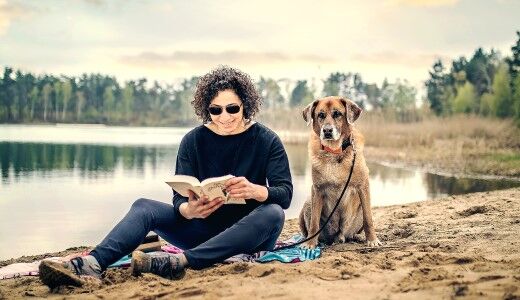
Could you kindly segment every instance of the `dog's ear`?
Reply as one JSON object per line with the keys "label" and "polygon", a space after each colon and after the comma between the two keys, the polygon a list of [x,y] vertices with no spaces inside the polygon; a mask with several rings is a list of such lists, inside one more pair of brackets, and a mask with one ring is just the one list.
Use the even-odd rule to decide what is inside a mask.
{"label": "dog's ear", "polygon": [[360,107],[352,101],[350,100],[345,99],[341,99],[341,101],[345,107],[346,111],[346,112],[345,116],[348,124],[352,124],[357,120],[360,115],[362,111]]}
{"label": "dog's ear", "polygon": [[314,112],[319,100],[314,100],[314,101],[305,107],[302,112],[303,118],[307,123],[307,127],[308,126],[311,124],[314,117]]}

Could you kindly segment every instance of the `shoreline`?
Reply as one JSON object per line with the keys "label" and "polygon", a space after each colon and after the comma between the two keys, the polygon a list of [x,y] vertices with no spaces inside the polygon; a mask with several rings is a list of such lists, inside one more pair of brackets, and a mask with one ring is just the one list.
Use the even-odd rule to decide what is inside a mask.
{"label": "shoreline", "polygon": [[[135,279],[125,269],[108,270],[101,286],[76,288],[62,287],[51,292],[47,287],[42,285],[37,277],[24,277],[0,281],[0,298],[18,298],[30,296],[53,298],[169,298],[191,297],[195,299],[220,298],[232,299],[257,298],[292,299],[311,298],[342,298],[346,295],[353,299],[382,299],[450,298],[462,296],[470,298],[498,298],[517,299],[520,295],[520,241],[516,235],[520,230],[520,188],[453,196],[407,204],[372,208],[377,235],[385,244],[380,248],[367,248],[362,241],[333,245],[323,249],[322,257],[316,260],[293,264],[271,263],[247,263],[221,264],[200,271],[188,270],[185,278],[179,281],[171,281],[149,274]],[[280,239],[288,237],[298,231],[298,223],[296,219],[287,220]],[[18,258],[10,261],[29,261],[38,257],[56,255],[48,253],[37,256]],[[60,253],[80,252],[86,248],[78,247]]]}
{"label": "shoreline", "polygon": [[[487,139],[499,148],[488,148],[481,146],[482,139],[462,135],[454,139],[449,139],[445,137],[440,137],[436,139],[430,138],[429,143],[423,144],[414,140],[410,141],[406,140],[401,141],[393,140],[393,144],[389,142],[381,142],[374,128],[361,128],[367,140],[364,151],[366,160],[397,167],[418,170],[435,174],[465,178],[488,179],[500,179],[520,181],[520,155],[519,148],[507,148],[491,138]],[[289,144],[307,145],[310,129],[302,130],[274,129],[284,144]],[[132,131],[141,128],[148,130],[155,128],[159,130],[158,135],[164,130],[177,129],[187,131],[190,127],[178,127],[162,126],[158,127],[140,126],[119,126],[99,124],[88,124],[87,127],[99,130],[105,128],[109,129],[129,127]],[[163,138],[161,142],[148,141],[144,142],[113,141],[104,139],[94,144],[125,145],[165,145],[176,144],[170,141],[164,142]],[[49,125],[50,128],[81,127],[85,124],[66,124],[2,124],[7,126],[11,125],[42,126]],[[417,135],[419,128],[407,134]],[[70,142],[58,139],[58,143],[66,143]],[[14,142],[25,142],[18,139]],[[82,141],[80,143],[92,143]]]}
{"label": "shoreline", "polygon": [[498,175],[491,174],[485,175],[485,174],[454,172],[447,171],[440,168],[434,168],[428,167],[423,164],[415,164],[405,163],[397,161],[385,160],[379,160],[375,159],[367,158],[367,162],[379,164],[385,166],[403,169],[413,171],[420,171],[424,173],[428,173],[448,177],[489,180],[505,180],[516,181],[520,182],[520,176],[516,176]]}

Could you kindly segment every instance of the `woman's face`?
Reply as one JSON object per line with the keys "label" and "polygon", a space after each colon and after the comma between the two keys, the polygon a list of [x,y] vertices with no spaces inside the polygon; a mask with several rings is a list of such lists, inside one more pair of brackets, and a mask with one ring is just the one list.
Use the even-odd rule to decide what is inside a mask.
{"label": "woman's face", "polygon": [[[219,91],[215,98],[211,102],[209,106],[210,117],[212,121],[216,126],[218,131],[223,134],[232,134],[241,130],[243,126],[243,107],[242,102],[235,92],[233,90],[227,89],[228,90]],[[220,114],[216,113],[220,112]]]}

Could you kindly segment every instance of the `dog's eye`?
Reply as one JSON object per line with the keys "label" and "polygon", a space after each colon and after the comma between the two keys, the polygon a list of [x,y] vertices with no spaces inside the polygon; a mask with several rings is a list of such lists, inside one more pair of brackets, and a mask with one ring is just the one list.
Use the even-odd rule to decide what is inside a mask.
{"label": "dog's eye", "polygon": [[318,118],[320,119],[324,119],[326,116],[327,115],[323,112],[319,112],[318,114]]}
{"label": "dog's eye", "polygon": [[333,118],[337,118],[342,116],[342,113],[338,111],[334,111],[332,115]]}

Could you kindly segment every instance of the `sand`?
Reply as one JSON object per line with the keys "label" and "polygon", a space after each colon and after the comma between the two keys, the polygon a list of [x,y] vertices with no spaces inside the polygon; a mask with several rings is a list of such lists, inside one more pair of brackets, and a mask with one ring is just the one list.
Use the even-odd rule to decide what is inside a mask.
{"label": "sand", "polygon": [[[325,248],[322,257],[314,261],[294,264],[270,263],[239,263],[215,266],[201,271],[189,270],[183,280],[171,281],[150,274],[137,278],[132,277],[127,270],[109,270],[100,286],[92,285],[80,288],[61,287],[52,291],[41,283],[37,277],[26,277],[0,281],[0,298],[22,298],[29,297],[89,299],[146,299],[169,298],[212,299],[222,298],[233,299],[261,298],[280,299],[434,299],[459,298],[520,299],[520,238],[520,188],[506,190],[463,195],[405,205],[374,208],[373,213],[378,235],[385,245],[378,248],[367,248],[361,241],[335,245]],[[285,237],[298,231],[297,220],[288,220],[283,232]],[[16,261],[30,261],[55,254],[47,254],[0,262],[0,266]],[[67,253],[84,249],[69,249]]]}

